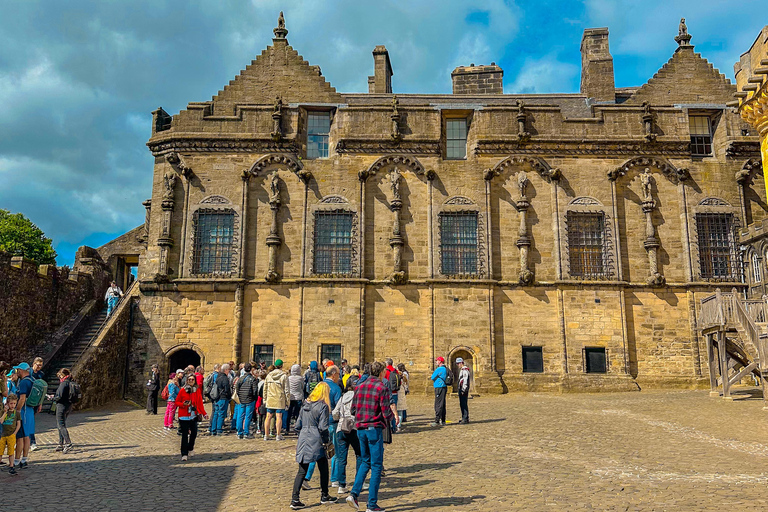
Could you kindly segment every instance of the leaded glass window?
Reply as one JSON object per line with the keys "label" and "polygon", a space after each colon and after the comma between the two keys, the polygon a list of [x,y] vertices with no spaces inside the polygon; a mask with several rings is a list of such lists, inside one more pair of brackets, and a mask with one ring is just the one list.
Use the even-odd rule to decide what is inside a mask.
{"label": "leaded glass window", "polygon": [[327,158],[329,154],[330,112],[308,112],[307,143],[307,159]]}
{"label": "leaded glass window", "polygon": [[737,261],[733,229],[733,214],[713,213],[696,214],[696,224],[698,233],[699,253],[701,272],[701,277],[705,279],[723,279],[738,281],[736,265]]}
{"label": "leaded glass window", "polygon": [[478,274],[478,213],[474,211],[462,211],[460,212],[444,212],[440,214],[441,250],[441,273],[445,275],[468,274]]}
{"label": "leaded glass window", "polygon": [[446,136],[447,134],[446,155],[447,159],[466,159],[467,135],[467,119],[450,119],[446,121]]}
{"label": "leaded glass window", "polygon": [[691,153],[695,156],[709,156],[712,152],[712,141],[711,118],[708,116],[690,116],[689,121],[691,141]]}
{"label": "leaded glass window", "polygon": [[193,274],[226,274],[232,271],[232,259],[234,247],[234,225],[235,213],[231,210],[197,210],[194,220],[195,226],[193,253]]}
{"label": "leaded glass window", "polygon": [[315,215],[314,242],[314,273],[319,274],[352,274],[353,242],[352,238],[353,218],[354,214],[350,212],[334,211],[317,211]]}
{"label": "leaded glass window", "polygon": [[601,212],[580,212],[568,211],[567,216],[568,242],[569,252],[570,276],[588,279],[593,278],[601,278],[606,276],[605,251],[605,215]]}
{"label": "leaded glass window", "polygon": [[759,283],[762,281],[761,262],[757,255],[753,254],[751,261],[752,261],[753,273],[754,283]]}
{"label": "leaded glass window", "polygon": [[333,361],[337,365],[339,365],[341,360],[342,354],[342,346],[339,344],[321,344],[321,360],[327,359]]}

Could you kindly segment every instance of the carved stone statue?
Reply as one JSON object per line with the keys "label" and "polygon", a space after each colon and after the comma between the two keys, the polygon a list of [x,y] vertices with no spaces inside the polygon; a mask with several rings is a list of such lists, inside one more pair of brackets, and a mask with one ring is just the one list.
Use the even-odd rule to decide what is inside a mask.
{"label": "carved stone statue", "polygon": [[273,132],[271,133],[272,139],[276,141],[280,141],[283,137],[282,126],[283,104],[281,97],[276,97],[276,99],[272,116],[273,120]]}
{"label": "carved stone statue", "polygon": [[169,172],[164,175],[164,186],[165,190],[163,194],[163,199],[168,200],[173,199],[175,186],[177,181],[177,176],[175,172]]}
{"label": "carved stone statue", "polygon": [[530,182],[525,171],[520,171],[518,174],[518,186],[521,198],[527,198],[526,190],[528,185]]}
{"label": "carved stone statue", "polygon": [[397,97],[398,96],[393,95],[392,104],[393,113],[398,113],[399,101]]}
{"label": "carved stone statue", "polygon": [[688,35],[687,27],[685,22],[685,18],[681,18],[681,20],[679,26],[679,31],[678,36],[684,36]]}
{"label": "carved stone statue", "polygon": [[278,26],[273,30],[276,39],[285,39],[289,31],[285,28],[285,21],[284,16],[281,10],[278,20]]}
{"label": "carved stone statue", "polygon": [[642,174],[640,175],[643,194],[643,199],[646,201],[652,201],[652,187],[654,180],[650,172],[650,168],[645,168]]}
{"label": "carved stone statue", "polygon": [[274,107],[274,113],[282,115],[282,111],[283,105],[282,99],[278,96],[277,98],[276,96],[276,101]]}
{"label": "carved stone statue", "polygon": [[398,144],[402,139],[402,135],[400,126],[401,116],[398,109],[399,105],[399,102],[396,96],[393,96],[392,103],[392,111],[390,115],[391,121],[391,136],[394,141]]}
{"label": "carved stone statue", "polygon": [[279,178],[277,173],[275,172],[272,176],[270,183],[270,194],[269,203],[280,203],[280,193]]}
{"label": "carved stone statue", "polygon": [[397,201],[401,201],[400,189],[400,185],[401,173],[396,167],[391,170],[390,176],[390,182],[393,195],[393,200]]}
{"label": "carved stone statue", "polygon": [[673,39],[678,43],[680,47],[687,47],[691,46],[690,41],[692,37],[688,32],[687,27],[685,22],[685,18],[681,18],[678,31],[678,35]]}

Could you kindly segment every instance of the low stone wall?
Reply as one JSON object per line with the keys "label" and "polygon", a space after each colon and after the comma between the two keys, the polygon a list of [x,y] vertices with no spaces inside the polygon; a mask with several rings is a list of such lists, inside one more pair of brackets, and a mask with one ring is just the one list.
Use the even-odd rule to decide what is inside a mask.
{"label": "low stone wall", "polygon": [[112,315],[99,336],[83,355],[73,370],[73,378],[81,387],[83,394],[83,398],[77,408],[91,408],[103,405],[117,399],[122,398],[124,389],[129,330],[131,319],[131,312],[134,306],[134,297],[127,297]]}
{"label": "low stone wall", "polygon": [[98,261],[92,261],[87,265],[75,265],[75,270],[47,265],[38,266],[35,262],[0,251],[0,359],[14,363],[30,359],[38,355],[45,356],[50,342],[47,338],[72,317],[90,300],[101,301],[109,279],[107,268]]}

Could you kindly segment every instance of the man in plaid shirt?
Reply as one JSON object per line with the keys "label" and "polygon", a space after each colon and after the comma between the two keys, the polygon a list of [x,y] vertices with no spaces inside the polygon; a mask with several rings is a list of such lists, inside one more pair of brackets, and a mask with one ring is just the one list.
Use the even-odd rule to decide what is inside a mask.
{"label": "man in plaid shirt", "polygon": [[357,433],[360,445],[361,461],[357,469],[354,485],[347,499],[348,504],[359,511],[359,506],[357,500],[368,472],[371,471],[370,485],[367,506],[367,512],[384,512],[383,508],[379,507],[377,503],[378,493],[383,467],[383,438],[382,431],[393,417],[390,406],[390,390],[379,378],[385,366],[379,362],[374,362],[371,367],[370,377],[356,387],[351,409],[355,417]]}

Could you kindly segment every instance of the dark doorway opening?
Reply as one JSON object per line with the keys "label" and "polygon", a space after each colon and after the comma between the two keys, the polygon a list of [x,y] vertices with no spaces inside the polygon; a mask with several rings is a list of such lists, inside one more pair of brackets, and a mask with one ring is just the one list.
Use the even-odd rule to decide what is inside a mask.
{"label": "dark doorway opening", "polygon": [[201,359],[199,354],[193,350],[189,349],[182,349],[175,352],[168,358],[169,366],[168,373],[181,369],[184,370],[187,366],[192,365],[196,367],[200,365]]}
{"label": "dark doorway opening", "polygon": [[450,367],[454,375],[454,379],[452,387],[454,393],[458,391],[459,368],[455,360],[459,357],[463,359],[464,363],[470,370],[470,392],[474,393],[474,371],[475,371],[473,358],[471,353],[465,350],[457,350],[450,358]]}

